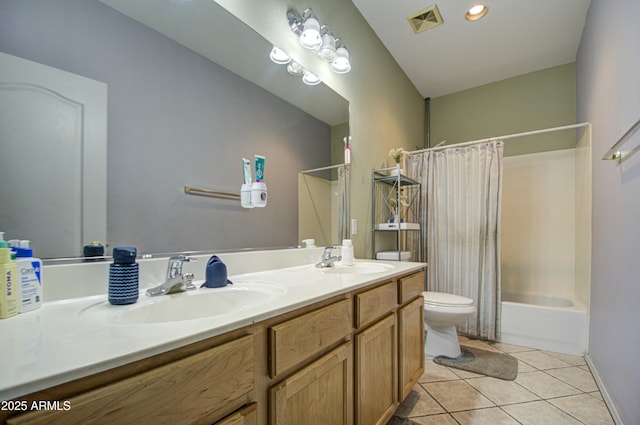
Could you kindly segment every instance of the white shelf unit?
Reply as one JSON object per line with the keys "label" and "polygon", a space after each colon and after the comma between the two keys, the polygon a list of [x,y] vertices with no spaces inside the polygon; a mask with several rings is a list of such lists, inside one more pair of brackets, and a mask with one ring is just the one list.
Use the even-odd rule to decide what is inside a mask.
{"label": "white shelf unit", "polygon": [[420,183],[401,174],[394,175],[390,174],[398,168],[372,169],[372,212],[371,216],[372,240],[372,252],[373,258],[377,258],[381,255],[386,258],[391,257],[402,260],[421,261],[423,247],[420,220],[422,213],[421,185]]}

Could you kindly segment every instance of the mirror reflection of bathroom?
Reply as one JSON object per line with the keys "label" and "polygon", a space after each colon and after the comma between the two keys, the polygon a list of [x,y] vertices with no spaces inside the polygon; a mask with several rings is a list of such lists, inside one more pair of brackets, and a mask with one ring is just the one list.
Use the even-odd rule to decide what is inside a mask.
{"label": "mirror reflection of bathroom", "polygon": [[303,171],[298,174],[298,225],[300,242],[311,239],[314,241],[305,243],[302,246],[312,244],[319,246],[340,245],[343,239],[349,239],[349,164],[344,164]]}
{"label": "mirror reflection of bathroom", "polygon": [[[304,247],[311,243],[318,246],[341,245],[343,239],[351,239],[350,224],[350,148],[352,140],[349,134],[349,125],[348,121],[342,124],[336,124],[331,127],[331,165],[300,171],[298,175],[298,244]],[[314,241],[302,243],[310,239]]]}

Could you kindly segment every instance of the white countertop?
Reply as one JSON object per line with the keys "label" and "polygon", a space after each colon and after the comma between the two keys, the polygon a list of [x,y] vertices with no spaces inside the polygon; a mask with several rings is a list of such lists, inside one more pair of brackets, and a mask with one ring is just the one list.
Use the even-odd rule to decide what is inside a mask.
{"label": "white countertop", "polygon": [[[258,306],[242,309],[223,315],[173,322],[142,324],[123,324],[110,319],[108,314],[103,316],[80,313],[91,306],[101,302],[103,311],[119,312],[132,306],[109,306],[106,294],[46,302],[40,309],[0,321],[0,334],[2,341],[0,349],[0,400],[9,400],[56,385],[84,377],[234,330],[354,289],[419,270],[425,267],[425,263],[382,261],[376,261],[393,266],[389,271],[374,273],[326,273],[308,264],[299,266],[229,276],[236,286],[246,282],[261,282],[280,286],[284,294]],[[138,302],[149,302],[143,288]],[[181,297],[187,293],[181,293],[162,297]],[[216,289],[199,289],[196,291],[216,291]],[[355,260],[370,262],[374,260]]]}

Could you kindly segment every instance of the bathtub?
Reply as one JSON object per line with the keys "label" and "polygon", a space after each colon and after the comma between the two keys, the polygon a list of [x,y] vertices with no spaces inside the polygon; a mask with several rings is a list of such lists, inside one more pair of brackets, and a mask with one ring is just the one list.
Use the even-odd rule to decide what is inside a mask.
{"label": "bathtub", "polygon": [[587,309],[578,301],[570,298],[511,292],[502,292],[501,341],[505,343],[556,352],[575,355],[584,355],[586,351],[588,334],[588,320]]}

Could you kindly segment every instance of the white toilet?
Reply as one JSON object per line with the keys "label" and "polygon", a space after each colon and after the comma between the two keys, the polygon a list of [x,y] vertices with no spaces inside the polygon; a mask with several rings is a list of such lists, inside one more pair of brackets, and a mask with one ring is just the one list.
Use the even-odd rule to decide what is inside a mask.
{"label": "white toilet", "polygon": [[466,320],[477,311],[472,299],[457,295],[438,292],[423,292],[425,313],[424,317],[426,334],[425,345],[425,352],[427,356],[432,357],[441,355],[452,358],[455,358],[461,355],[461,351],[457,335],[456,326]]}

